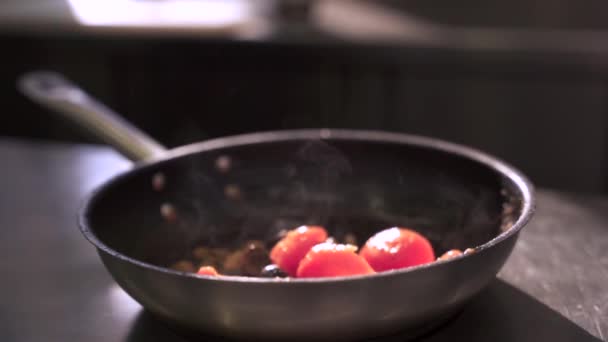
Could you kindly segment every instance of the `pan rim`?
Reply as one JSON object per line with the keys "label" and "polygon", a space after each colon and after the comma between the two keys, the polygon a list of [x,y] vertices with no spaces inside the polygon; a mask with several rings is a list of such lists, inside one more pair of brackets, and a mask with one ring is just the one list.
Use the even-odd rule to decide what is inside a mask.
{"label": "pan rim", "polygon": [[[90,193],[81,204],[78,214],[78,225],[84,237],[100,251],[134,265],[166,274],[207,281],[276,284],[313,284],[357,281],[396,276],[444,266],[476,255],[504,241],[517,235],[532,218],[536,209],[536,199],[534,185],[521,171],[505,161],[480,150],[464,145],[426,136],[377,130],[337,129],[320,128],[316,129],[305,129],[266,131],[222,137],[180,146],[170,150],[159,159],[137,163],[131,168],[107,180]],[[417,266],[368,275],[345,276],[328,278],[271,278],[236,276],[203,276],[192,273],[178,271],[144,262],[120,253],[101,241],[91,229],[88,218],[91,207],[112,185],[121,181],[136,172],[152,167],[160,162],[165,162],[196,153],[215,150],[222,148],[263,143],[299,140],[303,139],[342,140],[395,143],[419,147],[459,156],[490,169],[511,182],[521,194],[522,202],[521,213],[510,227],[490,240],[476,247],[476,252],[440,262],[433,262]]]}

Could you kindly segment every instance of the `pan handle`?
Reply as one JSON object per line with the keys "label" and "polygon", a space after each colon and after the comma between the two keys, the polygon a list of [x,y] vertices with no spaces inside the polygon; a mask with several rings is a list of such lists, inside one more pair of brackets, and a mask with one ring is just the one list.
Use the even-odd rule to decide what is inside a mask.
{"label": "pan handle", "polygon": [[51,71],[34,71],[25,74],[18,79],[17,86],[22,93],[35,102],[62,115],[68,119],[86,129],[103,141],[111,145],[128,158],[135,162],[158,159],[163,157],[167,150],[166,148],[122,118],[118,114],[89,95],[83,90],[59,74]]}

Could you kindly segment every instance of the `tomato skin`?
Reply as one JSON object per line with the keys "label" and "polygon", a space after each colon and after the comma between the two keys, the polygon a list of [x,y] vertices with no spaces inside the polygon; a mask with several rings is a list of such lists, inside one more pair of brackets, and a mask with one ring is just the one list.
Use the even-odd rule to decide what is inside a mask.
{"label": "tomato skin", "polygon": [[218,276],[219,274],[216,269],[212,266],[201,266],[197,272],[198,276],[199,275]]}
{"label": "tomato skin", "polygon": [[297,277],[302,278],[334,277],[343,276],[371,274],[375,273],[372,268],[365,259],[356,253],[357,247],[352,245],[348,245],[329,243],[323,243],[315,246],[309,251],[300,263],[297,272]]}
{"label": "tomato skin", "polygon": [[312,247],[325,241],[328,236],[327,231],[322,226],[302,226],[288,232],[285,237],[278,242],[272,249],[270,253],[270,258],[273,263],[277,265],[290,276],[295,277],[297,273],[298,266],[300,262]]}
{"label": "tomato skin", "polygon": [[431,244],[424,236],[413,230],[406,228],[393,227],[377,233],[369,239],[361,250],[360,255],[365,258],[372,268],[377,272],[404,268],[429,263],[435,261],[435,255]]}

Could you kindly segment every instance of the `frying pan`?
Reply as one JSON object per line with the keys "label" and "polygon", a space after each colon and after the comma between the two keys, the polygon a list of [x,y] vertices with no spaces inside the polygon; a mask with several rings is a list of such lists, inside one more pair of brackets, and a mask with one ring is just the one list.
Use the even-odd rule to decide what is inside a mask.
{"label": "frying pan", "polygon": [[[520,232],[534,212],[534,188],[523,174],[497,158],[464,146],[425,137],[375,131],[316,129],[264,132],[216,139],[167,150],[58,74],[40,71],[24,75],[17,83],[22,92],[35,101],[82,125],[135,162],[134,168],[103,183],[85,202],[78,219],[84,237],[95,246],[104,265],[117,283],[144,308],[170,326],[192,336],[219,336],[250,339],[359,339],[396,333],[413,338],[439,325],[456,314],[494,278],[510,254]],[[250,239],[270,240],[278,231],[306,224],[322,224],[338,239],[348,233],[355,234],[360,245],[375,232],[391,226],[412,227],[428,237],[438,255],[450,249],[474,248],[475,252],[446,261],[365,276],[307,279],[277,279],[237,276],[231,277],[208,277],[173,270],[167,266],[187,256],[195,246],[234,246]],[[171,216],[160,214],[162,206],[174,208]]]}

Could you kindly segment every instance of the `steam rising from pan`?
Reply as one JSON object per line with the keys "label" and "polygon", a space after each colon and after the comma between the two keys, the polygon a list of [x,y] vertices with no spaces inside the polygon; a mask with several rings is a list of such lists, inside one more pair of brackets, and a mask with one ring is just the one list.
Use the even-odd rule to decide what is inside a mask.
{"label": "steam rising from pan", "polygon": [[196,241],[199,236],[205,236],[205,242],[212,245],[226,243],[221,236],[230,235],[235,245],[253,237],[260,238],[258,231],[267,231],[262,238],[272,241],[273,235],[285,229],[290,229],[303,224],[327,224],[331,217],[339,190],[338,184],[343,177],[352,174],[352,167],[346,156],[335,147],[321,140],[302,142],[292,147],[291,157],[269,165],[258,163],[250,157],[245,160],[238,152],[216,156],[213,160],[196,162],[191,164],[185,180],[181,181],[177,189],[175,199],[177,207],[187,207],[189,212],[193,214],[188,216],[187,224],[176,225],[175,229],[188,240]]}
{"label": "steam rising from pan", "polygon": [[[431,240],[438,253],[454,248],[465,249],[490,240],[503,230],[510,224],[508,217],[516,215],[519,208],[509,208],[509,216],[501,216],[502,204],[508,206],[509,191],[499,194],[500,184],[496,184],[496,188],[487,186],[488,176],[473,170],[443,169],[442,161],[424,160],[426,154],[417,155],[411,151],[402,158],[399,151],[367,144],[359,146],[339,141],[317,139],[293,141],[276,145],[239,146],[185,160],[187,172],[165,176],[164,200],[176,209],[178,219],[164,224],[171,224],[172,240],[180,240],[174,246],[184,254],[198,246],[230,247],[242,245],[246,240],[259,239],[272,243],[280,232],[305,224],[325,226],[338,241],[342,241],[348,233],[356,232],[356,239],[361,243],[378,230],[394,226],[409,227],[420,231]],[[149,250],[145,253],[148,261],[159,264],[158,251]],[[164,235],[155,238],[169,238]]]}

